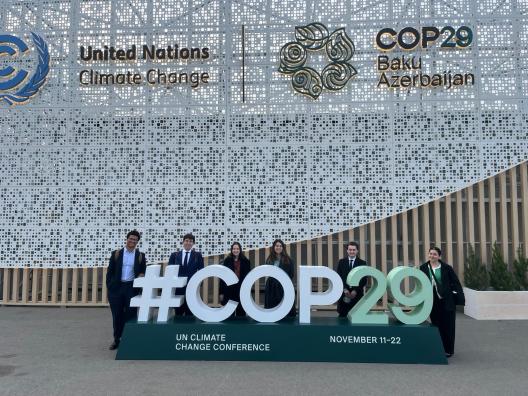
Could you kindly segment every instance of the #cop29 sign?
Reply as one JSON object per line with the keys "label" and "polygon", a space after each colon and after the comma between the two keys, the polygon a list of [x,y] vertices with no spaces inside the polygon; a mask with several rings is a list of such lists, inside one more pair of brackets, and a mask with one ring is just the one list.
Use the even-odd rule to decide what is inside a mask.
{"label": "#cop29 sign", "polygon": [[[11,64],[0,69],[0,99],[9,105],[22,104],[27,102],[38,93],[45,83],[49,72],[49,68],[50,58],[47,44],[41,36],[31,31],[32,40],[38,56],[38,62],[34,72],[32,74],[23,69],[16,70]],[[11,59],[15,61],[25,56],[30,52],[27,44],[21,38],[11,35],[0,35],[0,56],[8,56],[8,63]]]}
{"label": "#cop29 sign", "polygon": [[[160,276],[161,265],[152,265],[147,267],[145,276],[134,280],[134,287],[142,288],[142,294],[131,299],[130,306],[139,308],[138,322],[147,322],[150,318],[151,308],[158,308],[157,322],[167,322],[169,309],[181,306],[185,299],[189,308],[198,319],[207,322],[220,322],[230,317],[239,303],[230,299],[224,307],[213,308],[204,303],[200,295],[200,285],[206,278],[217,277],[229,286],[238,282],[238,278],[232,270],[222,265],[210,265],[200,270],[188,280],[187,277],[178,277],[179,265],[167,266],[164,276]],[[351,287],[358,286],[361,279],[367,276],[372,278],[373,285],[356,305],[351,310],[348,316],[352,324],[388,324],[389,318],[385,312],[371,312],[370,310],[384,294],[387,290],[396,302],[389,304],[389,309],[396,319],[405,324],[421,324],[427,319],[432,308],[433,300],[432,286],[426,275],[416,268],[400,266],[390,271],[387,277],[379,270],[366,266],[360,266],[350,272],[346,282]],[[240,292],[240,303],[248,315],[258,322],[267,323],[277,322],[285,317],[290,311],[295,301],[295,291],[292,281],[282,269],[271,265],[262,265],[253,269],[242,282]],[[318,266],[300,266],[298,275],[299,297],[299,323],[311,323],[311,306],[331,305],[339,299],[343,292],[343,284],[339,275],[328,267]],[[251,295],[251,290],[254,283],[262,277],[273,277],[280,283],[284,291],[284,297],[280,304],[273,308],[265,309],[256,304]],[[323,278],[328,279],[328,289],[323,293],[312,292],[312,279]],[[414,278],[415,289],[406,296],[401,290],[401,283],[406,278]],[[185,296],[174,294],[174,289],[183,287],[187,285]],[[410,311],[405,312],[401,306],[410,307]],[[159,297],[157,290],[162,290]]]}

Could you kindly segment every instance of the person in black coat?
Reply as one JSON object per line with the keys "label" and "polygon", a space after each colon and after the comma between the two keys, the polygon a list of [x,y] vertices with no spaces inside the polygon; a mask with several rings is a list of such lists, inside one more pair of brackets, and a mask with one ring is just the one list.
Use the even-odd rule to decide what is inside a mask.
{"label": "person in black coat", "polygon": [[[182,241],[182,250],[174,252],[170,255],[168,265],[180,265],[178,275],[180,277],[187,277],[188,282],[195,273],[204,268],[204,260],[202,254],[194,249],[195,237],[191,232],[183,236]],[[182,305],[182,306],[174,308],[175,316],[193,316],[185,300]],[[185,296],[187,285],[182,288],[175,288],[175,295],[181,295]]]}
{"label": "person in black coat", "polygon": [[[240,302],[240,288],[242,283],[249,272],[251,267],[249,259],[243,254],[241,244],[238,242],[234,242],[231,246],[229,255],[224,260],[223,265],[232,270],[238,277],[239,281],[233,285],[227,286],[225,282],[221,281],[220,282],[219,298],[222,305],[226,305],[229,300]],[[238,304],[233,316],[247,316],[241,304]]]}
{"label": "person in black coat", "polygon": [[[270,249],[270,253],[264,264],[277,266],[287,273],[289,277],[293,280],[295,269],[292,259],[288,256],[284,242],[277,238],[273,243]],[[264,308],[268,309],[276,306],[280,304],[284,296],[284,292],[280,283],[274,278],[268,277],[265,284],[265,301]],[[295,303],[288,315],[288,316],[292,317],[296,315]]]}
{"label": "person in black coat", "polygon": [[367,277],[363,277],[357,287],[349,287],[346,281],[349,273],[353,268],[357,268],[358,266],[367,265],[365,261],[357,257],[359,250],[359,245],[353,241],[348,243],[347,248],[347,257],[340,259],[338,263],[337,271],[343,282],[343,293],[338,302],[337,307],[338,317],[346,317],[351,308],[355,306],[359,300],[364,296],[364,289],[367,283]]}
{"label": "person in black coat", "polygon": [[106,284],[108,292],[108,298],[111,310],[113,321],[113,330],[114,340],[108,349],[115,350],[119,345],[120,341],[126,321],[130,320],[137,316],[137,309],[129,306],[131,298],[139,294],[139,290],[133,288],[133,282],[136,277],[144,276],[146,269],[146,259],[144,254],[139,251],[136,247],[140,239],[140,233],[136,230],[132,230],[127,235],[125,248],[119,249],[112,252],[109,262],[106,277]]}
{"label": "person in black coat", "polygon": [[462,306],[464,302],[464,297],[462,287],[458,278],[452,267],[446,263],[440,260],[441,255],[441,251],[438,247],[434,247],[429,250],[429,260],[420,266],[420,270],[425,273],[430,280],[433,286],[433,306],[430,315],[431,323],[438,328],[447,358],[454,354],[455,333],[456,305],[457,300]]}

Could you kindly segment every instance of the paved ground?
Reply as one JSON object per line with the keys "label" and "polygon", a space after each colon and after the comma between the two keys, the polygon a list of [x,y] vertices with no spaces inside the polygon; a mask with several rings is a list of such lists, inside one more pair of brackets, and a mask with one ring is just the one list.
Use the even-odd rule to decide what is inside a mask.
{"label": "paved ground", "polygon": [[120,361],[114,361],[115,353],[107,349],[111,336],[111,318],[109,309],[95,308],[50,308],[0,307],[0,395],[156,395],[291,395],[388,395],[528,395],[528,321],[476,321],[461,314],[457,316],[457,339],[455,356],[450,359],[448,366],[308,363],[234,362]]}

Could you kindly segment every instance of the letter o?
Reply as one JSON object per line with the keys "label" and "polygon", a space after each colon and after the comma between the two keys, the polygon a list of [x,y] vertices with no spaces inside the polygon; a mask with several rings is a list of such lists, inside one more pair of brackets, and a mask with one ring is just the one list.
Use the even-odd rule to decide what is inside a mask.
{"label": "letter o", "polygon": [[[264,323],[271,323],[276,322],[282,319],[290,312],[295,300],[295,293],[293,283],[284,270],[272,265],[263,265],[255,268],[248,274],[242,283],[240,291],[240,298],[242,306],[248,315],[256,321]],[[256,304],[251,295],[251,289],[254,283],[259,279],[266,276],[275,278],[281,285],[284,292],[283,300],[275,307],[269,309],[265,309]]]}
{"label": "letter o", "polygon": [[[411,50],[415,48],[418,44],[420,41],[420,33],[415,28],[411,27],[406,27],[399,32],[398,37],[398,43],[401,48],[405,50]],[[410,34],[414,36],[414,40],[410,43],[406,43],[403,39],[404,34]]]}

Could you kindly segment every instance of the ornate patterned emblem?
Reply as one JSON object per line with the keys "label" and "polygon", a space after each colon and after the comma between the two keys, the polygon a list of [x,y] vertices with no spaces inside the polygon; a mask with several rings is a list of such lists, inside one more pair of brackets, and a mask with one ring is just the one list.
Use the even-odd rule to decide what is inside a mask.
{"label": "ornate patterned emblem", "polygon": [[[47,44],[41,36],[31,32],[33,42],[38,53],[38,65],[34,74],[22,87],[14,92],[11,92],[11,89],[17,88],[20,84],[24,83],[28,74],[25,70],[20,70],[12,80],[0,83],[0,90],[10,90],[8,93],[0,93],[0,100],[3,100],[10,105],[17,104],[21,104],[26,102],[36,95],[45,83],[49,70],[50,57]],[[21,54],[27,51],[27,45],[17,37],[9,35],[2,35],[0,38],[0,45],[5,43],[17,46]],[[4,54],[15,55],[16,52],[9,46],[2,45],[0,48],[0,54]],[[0,70],[0,76],[8,76],[14,73],[14,69],[11,66]]]}
{"label": "ornate patterned emblem", "polygon": [[[329,34],[328,29],[322,23],[313,23],[308,25],[296,27],[295,32],[296,41],[289,42],[280,49],[280,64],[278,71],[284,74],[291,75],[293,89],[316,100],[324,89],[335,91],[343,89],[352,76],[356,75],[357,71],[349,62],[353,55],[355,50],[354,44],[342,27]],[[319,51],[325,49],[330,62],[320,73],[312,68],[305,66],[309,52]]]}

